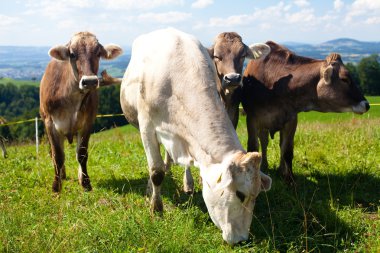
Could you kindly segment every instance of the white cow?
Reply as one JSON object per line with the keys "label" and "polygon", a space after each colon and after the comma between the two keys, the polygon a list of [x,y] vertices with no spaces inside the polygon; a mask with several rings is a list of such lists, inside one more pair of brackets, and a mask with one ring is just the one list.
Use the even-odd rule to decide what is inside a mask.
{"label": "white cow", "polygon": [[160,192],[161,184],[165,176],[164,169],[165,165],[161,156],[159,146],[163,145],[175,163],[187,166],[193,164],[200,168],[203,185],[203,197],[210,215],[215,225],[223,231],[223,238],[228,244],[233,244],[248,238],[255,200],[260,191],[271,189],[271,178],[259,171],[261,156],[258,152],[247,153],[242,147],[232,124],[224,108],[218,93],[216,83],[218,79],[214,65],[206,49],[194,37],[174,29],[170,29],[160,30],[138,37],[133,43],[131,60],[124,76],[121,87],[121,103],[124,114],[130,123],[139,128],[147,158],[152,186],[152,193],[151,206],[154,211],[163,211],[163,206]]}

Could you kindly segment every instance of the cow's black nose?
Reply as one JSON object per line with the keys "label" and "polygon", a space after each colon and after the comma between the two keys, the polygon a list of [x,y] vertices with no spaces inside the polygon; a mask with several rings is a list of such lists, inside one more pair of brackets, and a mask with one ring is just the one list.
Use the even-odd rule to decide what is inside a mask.
{"label": "cow's black nose", "polygon": [[370,108],[370,106],[368,102],[366,102],[365,105],[367,112]]}
{"label": "cow's black nose", "polygon": [[241,81],[241,75],[237,73],[231,73],[226,75],[225,74],[224,79],[226,82],[237,83]]}
{"label": "cow's black nose", "polygon": [[82,82],[83,86],[93,86],[98,84],[98,80],[96,79],[83,79]]}

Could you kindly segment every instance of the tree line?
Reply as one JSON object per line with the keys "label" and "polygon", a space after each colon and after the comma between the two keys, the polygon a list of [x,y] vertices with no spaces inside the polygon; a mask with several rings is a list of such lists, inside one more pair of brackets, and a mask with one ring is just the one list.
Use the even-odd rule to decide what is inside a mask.
{"label": "tree line", "polygon": [[[0,125],[3,118],[10,122],[34,118],[39,116],[39,87],[28,84],[22,85],[17,85],[11,82],[4,84],[0,84]],[[358,64],[348,63],[345,65],[350,72],[354,82],[358,85],[365,95],[380,95],[380,67],[378,55],[372,55],[362,59]],[[103,87],[99,89],[99,105],[98,114],[121,114],[122,112],[119,101],[120,97],[120,86],[112,86],[108,87]],[[33,122],[8,126],[0,126],[0,135],[11,141],[16,140],[20,140],[33,139],[35,135],[35,130]],[[97,118],[92,131],[96,132],[117,126],[121,126],[128,123],[123,116],[105,118]],[[44,127],[42,121],[39,121],[39,135],[44,135]]]}

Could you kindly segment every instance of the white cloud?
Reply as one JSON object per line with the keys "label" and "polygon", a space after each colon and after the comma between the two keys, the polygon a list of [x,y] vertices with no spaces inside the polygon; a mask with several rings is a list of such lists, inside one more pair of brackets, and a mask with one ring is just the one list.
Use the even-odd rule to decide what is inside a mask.
{"label": "white cloud", "polygon": [[17,17],[13,17],[0,14],[0,29],[8,29],[10,26],[21,23],[22,20],[21,19]]}
{"label": "white cloud", "polygon": [[370,17],[372,18],[368,18],[365,22],[367,24],[373,25],[376,24],[380,24],[380,17]]}
{"label": "white cloud", "polygon": [[338,11],[340,11],[344,6],[344,2],[341,0],[335,0],[334,3],[334,9]]}
{"label": "white cloud", "polygon": [[376,0],[377,1],[371,0],[355,0],[349,8],[349,10],[345,19],[346,22],[351,22],[355,18],[365,17],[368,22],[368,19],[372,20],[375,19],[380,16],[380,1]]}
{"label": "white cloud", "polygon": [[52,19],[58,19],[62,17],[67,18],[67,14],[79,9],[85,9],[90,8],[94,6],[94,1],[88,0],[59,0],[51,1],[45,0],[39,1],[35,0],[31,0],[26,3],[26,6],[29,8],[23,13],[26,15],[42,15],[48,17]]}
{"label": "white cloud", "polygon": [[314,20],[315,22],[316,18],[314,15],[314,10],[312,9],[304,9],[300,11],[295,13],[290,14],[286,14],[287,23],[288,22],[292,24],[297,23],[303,24],[301,23],[309,22]]}
{"label": "white cloud", "polygon": [[177,12],[168,12],[166,13],[148,13],[142,14],[138,16],[138,20],[144,22],[161,23],[165,24],[172,23],[176,23],[184,21],[188,19],[192,16],[191,13]]}
{"label": "white cloud", "polygon": [[214,1],[212,0],[198,0],[194,2],[193,2],[191,6],[193,8],[200,8],[198,9],[204,8],[208,6],[213,4]]}
{"label": "white cloud", "polygon": [[132,0],[102,0],[102,4],[108,9],[112,9],[116,10],[121,9],[131,10],[136,9],[153,9],[161,6],[174,5],[182,5],[184,4],[184,0],[138,0],[140,1]]}
{"label": "white cloud", "polygon": [[296,6],[301,7],[305,7],[310,5],[309,1],[307,0],[295,0],[294,3]]}
{"label": "white cloud", "polygon": [[226,18],[210,18],[209,22],[209,26],[212,27],[227,27],[238,26],[246,24],[252,19],[252,16],[246,15],[233,15],[235,16],[230,16]]}

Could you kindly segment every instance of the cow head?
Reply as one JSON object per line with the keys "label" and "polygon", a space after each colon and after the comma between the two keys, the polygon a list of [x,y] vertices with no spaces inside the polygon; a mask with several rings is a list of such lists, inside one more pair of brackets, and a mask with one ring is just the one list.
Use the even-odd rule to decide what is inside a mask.
{"label": "cow head", "polygon": [[99,86],[99,80],[97,76],[100,58],[107,59],[114,59],[122,53],[122,49],[118,46],[113,44],[102,46],[98,41],[94,34],[87,32],[79,32],[73,36],[68,44],[64,46],[62,45],[53,47],[49,51],[49,55],[54,58],[61,61],[68,61],[71,63],[74,75],[79,82],[79,88],[82,90],[96,88]]}
{"label": "cow head", "polygon": [[201,169],[201,173],[203,181],[203,197],[211,218],[217,227],[223,231],[223,239],[230,244],[234,244],[248,239],[250,227],[253,215],[253,210],[256,198],[260,192],[269,190],[271,186],[271,178],[260,171],[261,154],[255,152],[251,152],[245,154],[241,152],[232,156],[224,162],[216,167],[205,170]]}
{"label": "cow head", "polygon": [[215,64],[222,87],[223,91],[228,92],[242,85],[241,83],[242,77],[242,71],[245,58],[252,59],[257,59],[270,53],[270,47],[265,44],[254,44],[248,47],[242,41],[241,36],[234,32],[225,32],[218,35],[215,40],[214,45],[208,49],[209,53]]}
{"label": "cow head", "polygon": [[333,53],[327,56],[320,70],[320,79],[317,88],[318,100],[320,101],[318,104],[318,110],[321,111],[344,112],[352,112],[362,114],[369,110],[369,104],[358,87],[353,81],[349,72],[344,65],[339,54]]}

